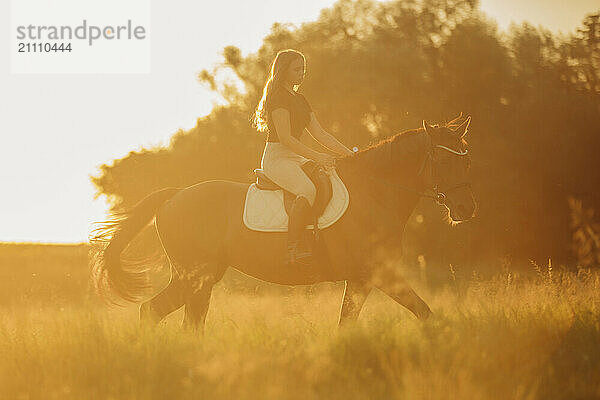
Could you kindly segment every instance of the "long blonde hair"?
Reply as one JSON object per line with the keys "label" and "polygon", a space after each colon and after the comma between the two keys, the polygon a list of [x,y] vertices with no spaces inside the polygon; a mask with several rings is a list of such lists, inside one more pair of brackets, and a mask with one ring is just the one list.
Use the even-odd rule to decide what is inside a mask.
{"label": "long blonde hair", "polygon": [[293,61],[299,57],[305,62],[305,57],[301,52],[291,49],[285,49],[278,52],[270,67],[270,72],[264,86],[262,96],[257,106],[252,118],[253,124],[259,132],[263,132],[267,131],[267,112],[266,107],[269,98],[273,91],[281,86],[285,78],[290,65]]}

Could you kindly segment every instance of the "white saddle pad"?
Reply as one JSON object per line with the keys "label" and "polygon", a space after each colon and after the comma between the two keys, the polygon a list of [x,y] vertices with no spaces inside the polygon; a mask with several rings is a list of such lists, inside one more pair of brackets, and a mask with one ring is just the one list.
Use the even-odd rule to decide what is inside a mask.
{"label": "white saddle pad", "polygon": [[[284,197],[282,189],[276,190],[261,190],[254,183],[249,186],[247,191],[243,216],[244,223],[251,230],[266,232],[286,232],[288,224],[288,217],[284,207]],[[349,196],[348,191],[334,169],[330,175],[333,191],[331,200],[318,221],[318,227],[321,229],[327,228],[337,221],[343,215],[347,208],[349,203]],[[312,228],[311,224],[308,228]]]}

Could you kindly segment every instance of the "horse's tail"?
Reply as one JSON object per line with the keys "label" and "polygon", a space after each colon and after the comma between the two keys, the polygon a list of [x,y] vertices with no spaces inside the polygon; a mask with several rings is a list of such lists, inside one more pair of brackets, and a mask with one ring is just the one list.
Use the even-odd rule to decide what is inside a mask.
{"label": "horse's tail", "polygon": [[125,270],[121,262],[120,254],[142,229],[152,220],[160,206],[171,198],[182,189],[176,188],[166,188],[153,192],[140,201],[131,209],[127,211],[112,213],[112,218],[106,221],[95,223],[99,226],[93,230],[89,238],[91,246],[91,271],[93,283],[99,295],[106,300],[110,292],[127,301],[138,302],[150,286],[146,270]]}

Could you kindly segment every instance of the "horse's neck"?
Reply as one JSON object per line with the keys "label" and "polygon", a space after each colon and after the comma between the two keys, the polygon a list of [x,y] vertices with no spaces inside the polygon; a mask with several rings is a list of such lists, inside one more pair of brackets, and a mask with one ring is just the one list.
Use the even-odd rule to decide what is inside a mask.
{"label": "horse's neck", "polygon": [[[360,154],[343,159],[338,162],[338,169],[349,191],[351,197],[355,197],[380,204],[382,208],[387,208],[387,215],[382,216],[381,227],[392,229],[402,228],[421,197],[413,191],[421,191],[425,188],[420,168],[426,153],[422,133],[414,133],[404,137],[400,136],[394,139],[402,141],[395,144],[393,157],[389,154],[391,144],[379,146]],[[400,189],[400,197],[396,190],[390,190],[394,184],[407,189]],[[364,204],[361,208],[365,213],[369,213],[370,204]]]}

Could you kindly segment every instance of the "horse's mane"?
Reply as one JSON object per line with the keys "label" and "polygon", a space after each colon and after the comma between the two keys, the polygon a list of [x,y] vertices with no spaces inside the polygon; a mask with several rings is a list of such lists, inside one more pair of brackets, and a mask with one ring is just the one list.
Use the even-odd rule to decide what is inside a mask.
{"label": "horse's mane", "polygon": [[[418,141],[404,139],[411,139],[424,132],[424,128],[419,128],[406,130],[371,144],[365,148],[353,154],[341,157],[339,161],[347,161],[356,166],[365,167],[369,169],[378,169],[386,166],[386,163],[389,163],[391,146],[397,142],[403,141],[403,144],[398,143],[394,148],[394,150],[401,146],[419,146],[423,144]],[[452,129],[462,124],[455,119],[442,125],[438,124],[431,126],[436,129],[442,127]],[[417,149],[409,148],[402,149],[409,152]],[[461,143],[466,146],[467,142],[461,137]],[[389,168],[394,166],[387,165]]]}
{"label": "horse's mane", "polygon": [[423,128],[414,129],[406,130],[391,136],[383,139],[378,142],[370,144],[369,146],[362,150],[356,153],[356,155],[370,151],[390,144],[398,139],[403,138],[411,137],[423,131]]}
{"label": "horse's mane", "polygon": [[[356,165],[363,165],[371,169],[379,169],[379,167],[385,167],[389,159],[386,155],[389,150],[390,152],[390,146],[395,142],[401,140],[413,138],[424,131],[423,127],[422,128],[406,130],[371,144],[367,147],[351,155],[347,155],[340,158],[339,161],[343,161],[347,160]],[[410,145],[414,145],[414,140]]]}

